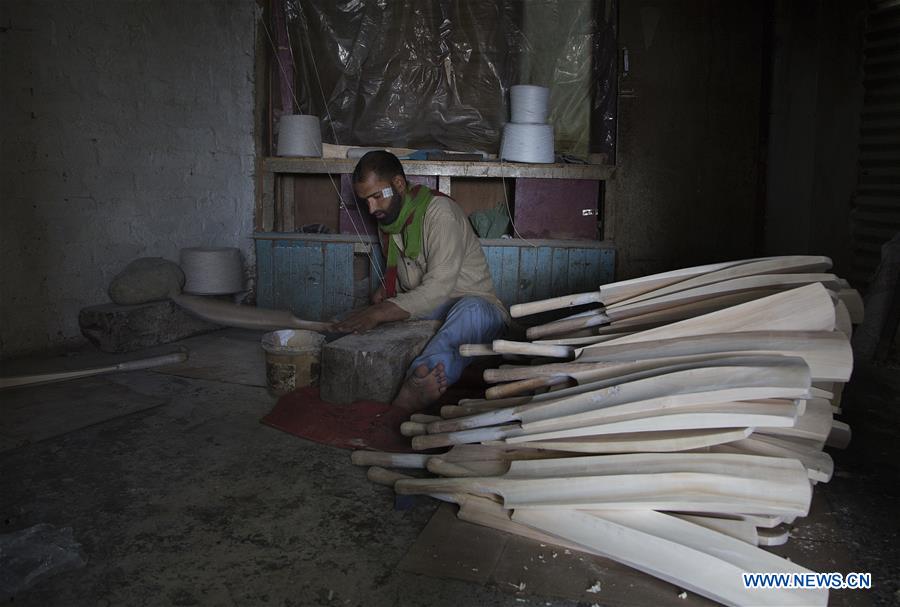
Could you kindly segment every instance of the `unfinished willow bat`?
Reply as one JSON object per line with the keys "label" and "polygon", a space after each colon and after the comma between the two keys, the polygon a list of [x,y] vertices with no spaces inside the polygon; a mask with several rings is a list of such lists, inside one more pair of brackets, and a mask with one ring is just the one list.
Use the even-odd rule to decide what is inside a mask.
{"label": "unfinished willow bat", "polygon": [[[594,292],[581,293],[511,306],[510,313],[514,318],[562,308],[597,303],[602,303],[608,306],[627,300],[692,279],[697,279],[689,286],[699,286],[733,278],[755,274],[774,273],[783,273],[795,271],[820,271],[831,267],[830,259],[823,257],[806,256],[780,257],[743,260],[685,268],[663,273],[602,285]],[[748,266],[741,273],[741,266]],[[701,279],[704,275],[706,282]]]}

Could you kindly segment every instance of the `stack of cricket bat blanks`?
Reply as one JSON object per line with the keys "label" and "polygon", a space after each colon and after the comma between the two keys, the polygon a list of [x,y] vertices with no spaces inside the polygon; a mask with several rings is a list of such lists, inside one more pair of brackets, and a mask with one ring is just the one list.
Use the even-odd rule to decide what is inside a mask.
{"label": "stack of cricket bat blanks", "polygon": [[[812,573],[759,547],[786,543],[791,522],[808,514],[814,484],[831,480],[834,465],[824,446],[843,448],[850,440],[849,426],[833,418],[840,410],[840,393],[854,365],[849,341],[852,325],[862,321],[862,301],[846,282],[829,273],[830,259],[812,256],[790,256],[738,261],[685,269],[601,286],[598,291],[512,306],[514,318],[579,306],[579,313],[527,329],[528,341],[461,346],[462,356],[499,355],[513,362],[484,372],[490,387],[482,399],[469,399],[442,408],[440,417],[416,414],[401,428],[419,454],[353,453],[353,463],[370,466],[369,479],[392,486],[399,494],[424,494],[459,505],[458,518],[615,560],[727,605],[826,605],[828,590],[801,588],[745,588],[741,573]],[[387,468],[420,468],[438,476],[415,479]],[[440,447],[451,447],[444,454],[429,454]]]}

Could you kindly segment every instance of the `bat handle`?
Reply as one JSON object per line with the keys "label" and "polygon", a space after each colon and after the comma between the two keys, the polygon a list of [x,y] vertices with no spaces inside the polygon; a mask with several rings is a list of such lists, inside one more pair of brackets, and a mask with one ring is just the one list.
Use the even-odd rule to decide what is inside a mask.
{"label": "bat handle", "polygon": [[496,385],[486,390],[485,395],[487,399],[498,399],[525,394],[543,388],[548,388],[557,385],[569,383],[572,379],[567,375],[562,374],[560,375],[538,377]]}
{"label": "bat handle", "polygon": [[557,358],[570,358],[574,357],[574,348],[571,346],[567,346],[540,344],[535,344],[528,342],[522,342],[503,340],[495,340],[493,343],[493,350],[498,353]]}
{"label": "bat handle", "polygon": [[412,437],[423,435],[427,433],[426,424],[418,422],[408,421],[402,423],[400,427],[400,432],[403,436]]}
{"label": "bat handle", "polygon": [[367,471],[367,477],[371,482],[393,488],[396,481],[403,479],[408,479],[412,477],[376,466],[372,466]]}
{"label": "bat handle", "polygon": [[599,291],[593,291],[530,302],[515,304],[510,307],[510,315],[515,318],[558,309],[594,303],[600,303],[600,295]]}

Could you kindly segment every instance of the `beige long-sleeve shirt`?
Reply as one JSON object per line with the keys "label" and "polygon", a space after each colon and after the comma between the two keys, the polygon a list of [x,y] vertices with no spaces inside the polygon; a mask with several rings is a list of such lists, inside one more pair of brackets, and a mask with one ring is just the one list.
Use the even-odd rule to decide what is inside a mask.
{"label": "beige long-sleeve shirt", "polygon": [[404,255],[402,234],[395,234],[391,236],[399,246],[401,254],[398,263],[398,292],[396,296],[388,300],[409,313],[412,318],[422,318],[449,299],[470,296],[483,297],[501,310],[508,322],[509,317],[505,307],[495,294],[491,275],[481,246],[463,210],[452,200],[443,196],[435,196],[429,204],[424,217],[422,250],[415,260]]}

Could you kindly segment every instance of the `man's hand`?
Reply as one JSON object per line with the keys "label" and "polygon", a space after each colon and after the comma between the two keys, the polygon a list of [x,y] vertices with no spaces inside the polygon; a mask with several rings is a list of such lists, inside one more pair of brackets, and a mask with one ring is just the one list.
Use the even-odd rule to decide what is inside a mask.
{"label": "man's hand", "polygon": [[370,296],[370,300],[372,304],[380,304],[385,300],[386,296],[386,288],[382,285],[375,290]]}
{"label": "man's hand", "polygon": [[352,312],[343,320],[334,324],[332,328],[335,332],[356,333],[362,333],[372,329],[382,323],[407,319],[410,316],[408,312],[388,301],[383,302]]}

